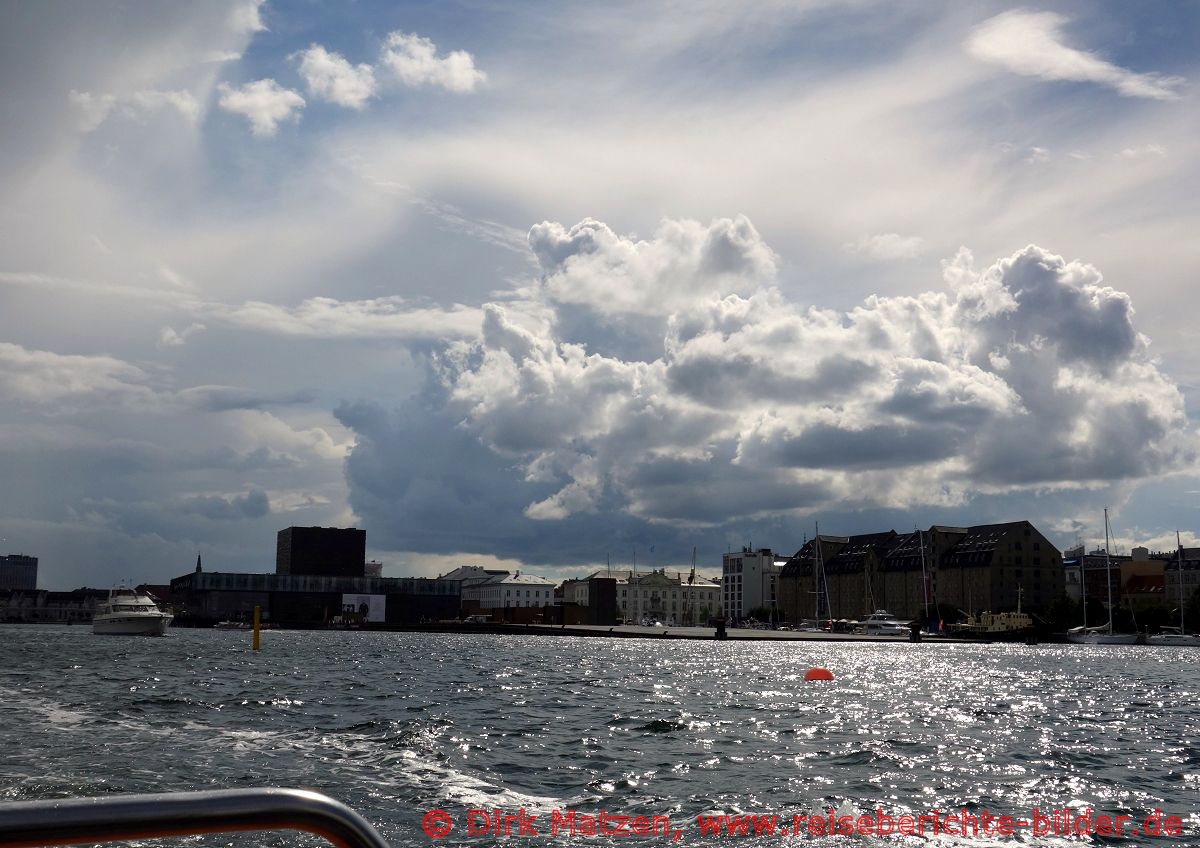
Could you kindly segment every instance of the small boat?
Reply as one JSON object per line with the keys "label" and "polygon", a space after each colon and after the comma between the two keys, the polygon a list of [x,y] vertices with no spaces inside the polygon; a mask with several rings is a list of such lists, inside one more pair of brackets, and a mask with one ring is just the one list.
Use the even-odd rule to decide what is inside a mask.
{"label": "small boat", "polygon": [[110,635],[164,635],[167,627],[173,619],[172,615],[160,609],[151,597],[131,589],[111,589],[107,600],[98,604],[93,620],[93,632],[97,634]]}
{"label": "small boat", "polygon": [[1178,627],[1165,626],[1160,628],[1160,632],[1147,637],[1147,645],[1174,646],[1191,646],[1200,647],[1200,635],[1188,634]]}
{"label": "small boat", "polygon": [[1084,582],[1086,575],[1086,565],[1081,560],[1081,592],[1085,621],[1083,626],[1068,631],[1068,641],[1075,644],[1096,645],[1128,645],[1144,643],[1144,637],[1140,634],[1122,634],[1113,632],[1111,565],[1109,553],[1110,541],[1110,529],[1107,507],[1104,511],[1105,531],[1105,569],[1108,586],[1108,621],[1106,627],[1087,628],[1086,623],[1087,594]]}
{"label": "small boat", "polygon": [[894,615],[884,610],[877,610],[866,619],[864,624],[866,636],[907,636],[910,632],[910,626],[896,619]]}
{"label": "small boat", "polygon": [[[251,622],[228,620],[221,621],[213,625],[213,629],[218,630],[251,631],[255,628]],[[275,624],[260,621],[259,630],[269,630],[278,629]]]}
{"label": "small boat", "polygon": [[1089,628],[1085,629],[1081,627],[1068,631],[1068,639],[1071,643],[1089,645],[1131,645],[1139,643],[1140,634],[1132,634],[1111,633],[1104,627]]}
{"label": "small boat", "polygon": [[1024,590],[1019,586],[1017,592],[1018,601],[1016,612],[997,612],[985,611],[977,617],[969,615],[963,623],[949,625],[950,632],[963,636],[978,637],[996,641],[1014,641],[1035,636],[1034,620],[1030,614],[1022,611],[1021,607]]}
{"label": "small boat", "polygon": [[1170,626],[1162,626],[1159,633],[1147,637],[1147,645],[1172,646],[1193,646],[1200,647],[1200,635],[1187,634],[1184,625],[1185,598],[1183,580],[1183,549],[1177,530],[1177,560],[1178,574],[1180,623],[1178,627]]}

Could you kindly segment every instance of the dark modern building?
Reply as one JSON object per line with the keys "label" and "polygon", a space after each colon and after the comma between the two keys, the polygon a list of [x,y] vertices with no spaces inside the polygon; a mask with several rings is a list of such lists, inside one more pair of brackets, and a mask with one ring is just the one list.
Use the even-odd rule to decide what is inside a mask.
{"label": "dark modern building", "polygon": [[38,557],[17,554],[13,555],[0,556],[0,591],[11,590],[31,591],[36,589],[37,581]]}
{"label": "dark modern building", "polygon": [[0,621],[7,623],[51,623],[64,624],[87,623],[91,621],[97,605],[108,597],[110,590],[82,588],[71,591],[23,590],[0,591]]}
{"label": "dark modern building", "polygon": [[365,576],[366,566],[366,531],[353,528],[292,527],[279,531],[277,539],[276,576],[300,575],[351,577],[361,578]]}
{"label": "dark modern building", "polygon": [[198,624],[227,620],[249,620],[257,605],[267,621],[284,625],[314,627],[349,619],[364,624],[399,625],[458,618],[460,609],[460,582],[455,580],[412,578],[352,577],[322,575],[294,575],[208,572],[200,570],[171,580],[171,595],[180,600],[183,619]]}

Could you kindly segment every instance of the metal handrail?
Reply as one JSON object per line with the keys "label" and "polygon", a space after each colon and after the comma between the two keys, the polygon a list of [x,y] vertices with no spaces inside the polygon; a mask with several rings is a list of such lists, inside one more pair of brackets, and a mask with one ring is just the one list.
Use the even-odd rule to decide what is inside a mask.
{"label": "metal handrail", "polygon": [[25,848],[223,832],[292,829],[320,835],[339,848],[388,848],[387,843],[363,817],[342,803],[315,792],[292,789],[245,789],[133,795],[0,803],[0,848]]}

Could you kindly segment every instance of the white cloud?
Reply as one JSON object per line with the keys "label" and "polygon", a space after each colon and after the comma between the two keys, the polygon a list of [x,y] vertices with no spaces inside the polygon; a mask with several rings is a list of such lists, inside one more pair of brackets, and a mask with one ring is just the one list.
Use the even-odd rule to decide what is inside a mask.
{"label": "white cloud", "polygon": [[218,106],[227,112],[243,115],[249,120],[253,135],[263,137],[270,137],[276,133],[280,122],[299,119],[299,110],[306,106],[302,96],[294,90],[285,89],[272,79],[261,79],[235,89],[224,82],[218,86],[221,96]]}
{"label": "white cloud", "polygon": [[171,91],[143,90],[130,95],[129,100],[138,109],[148,111],[157,109],[167,106],[174,107],[190,124],[197,124],[202,114],[202,109],[201,105],[194,95],[186,91]]}
{"label": "white cloud", "polygon": [[847,250],[881,260],[900,260],[917,258],[925,252],[926,246],[924,240],[917,236],[905,236],[895,233],[884,233],[880,234],[861,236],[856,242],[845,245]]}
{"label": "white cloud", "polygon": [[414,34],[394,32],[387,37],[381,63],[389,67],[403,85],[414,87],[425,85],[440,86],[448,90],[461,93],[470,92],[487,80],[487,74],[475,68],[473,56],[469,53],[459,49],[438,58],[436,45],[430,39]]}
{"label": "white cloud", "polygon": [[1130,160],[1141,159],[1165,159],[1167,155],[1166,147],[1156,144],[1145,144],[1136,146],[1124,148],[1116,154],[1117,158]]}
{"label": "white cloud", "polygon": [[85,133],[93,131],[103,123],[116,102],[115,95],[94,95],[89,92],[71,89],[68,94],[69,101],[78,114],[78,127],[80,131]]}
{"label": "white cloud", "polygon": [[265,0],[244,0],[232,8],[229,14],[229,23],[235,32],[251,34],[267,30],[261,18],[261,7],[265,4]]}
{"label": "white cloud", "polygon": [[79,403],[107,406],[131,405],[140,407],[154,402],[154,392],[147,385],[150,376],[139,367],[114,357],[102,355],[63,355],[48,351],[31,349],[15,344],[0,342],[0,396],[16,399],[20,403],[36,405],[50,412],[69,412]]}
{"label": "white cloud", "polygon": [[603,223],[589,218],[568,229],[557,223],[544,222],[531,228],[528,243],[544,272],[543,285],[551,302],[584,306],[600,315],[617,316],[625,314],[666,316],[701,297],[723,293],[749,293],[775,278],[778,258],[744,215],[731,219],[718,219],[707,226],[695,221],[664,220],[650,241],[620,237]]}
{"label": "white cloud", "polygon": [[[1161,373],[1135,329],[1130,297],[1105,285],[1096,269],[1030,246],[978,272],[965,249],[944,268],[950,292],[871,298],[847,313],[800,308],[773,287],[774,257],[747,220],[665,223],[650,242],[624,238],[591,219],[569,229],[548,222],[532,229],[529,240],[545,271],[542,304],[488,305],[477,339],[451,345],[439,361],[445,387],[466,428],[499,456],[518,462],[527,485],[557,487],[523,506],[525,518],[562,521],[615,500],[633,515],[653,522],[700,525],[825,509],[887,508],[926,504],[962,504],[975,494],[1067,488],[1146,477],[1195,464],[1197,447],[1178,389]],[[614,319],[658,330],[657,351],[648,356],[644,336],[631,356],[629,338],[615,331],[599,345],[582,337]],[[714,237],[738,248],[721,250],[722,264],[703,260]]]}
{"label": "white cloud", "polygon": [[135,119],[165,107],[172,107],[191,125],[197,124],[202,116],[202,106],[192,93],[181,90],[167,91],[150,89],[138,91],[128,95],[98,94],[72,89],[67,95],[78,116],[78,129],[86,134],[95,130],[117,111]]}
{"label": "white cloud", "polygon": [[1051,159],[1049,150],[1043,147],[1034,146],[1030,148],[1024,161],[1029,164],[1038,164],[1045,163]]}
{"label": "white cloud", "polygon": [[1093,82],[1112,88],[1124,96],[1158,99],[1174,99],[1179,97],[1177,90],[1185,81],[1181,78],[1152,73],[1138,73],[1113,64],[1094,53],[1068,46],[1063,41],[1061,30],[1068,19],[1056,13],[1015,10],[997,15],[975,28],[966,42],[967,50],[978,59],[1000,65],[1015,73],[1047,80]]}
{"label": "white cloud", "polygon": [[301,76],[305,79],[310,95],[348,108],[362,109],[377,90],[373,68],[367,64],[352,65],[341,55],[327,51],[321,46],[314,44],[301,54],[299,69]]}
{"label": "white cloud", "polygon": [[459,338],[473,335],[478,328],[481,314],[478,309],[462,306],[447,309],[417,306],[398,296],[346,302],[324,297],[306,299],[295,307],[253,301],[234,306],[208,303],[201,308],[204,313],[232,325],[277,335],[312,338],[393,338],[410,340]]}
{"label": "white cloud", "polygon": [[198,323],[192,323],[181,331],[177,331],[170,327],[163,327],[160,333],[158,343],[159,347],[175,347],[184,345],[188,337],[204,330],[205,325]]}

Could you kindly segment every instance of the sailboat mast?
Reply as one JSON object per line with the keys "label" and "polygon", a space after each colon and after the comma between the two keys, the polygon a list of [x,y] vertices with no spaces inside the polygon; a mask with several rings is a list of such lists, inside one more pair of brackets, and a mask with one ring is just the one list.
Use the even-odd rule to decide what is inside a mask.
{"label": "sailboat mast", "polygon": [[922,576],[923,595],[925,616],[927,627],[929,623],[929,584],[926,566],[925,552],[923,531],[918,530],[920,545]]}
{"label": "sailboat mast", "polygon": [[696,558],[697,548],[693,547],[691,570],[688,581],[689,589],[689,623],[694,626],[696,622],[697,602],[696,593],[694,585],[695,581]]}
{"label": "sailboat mast", "polygon": [[1184,598],[1182,556],[1182,548],[1179,531],[1177,529],[1177,558],[1180,607],[1180,634],[1181,636],[1186,634],[1184,619]]}
{"label": "sailboat mast", "polygon": [[816,592],[816,616],[819,622],[822,618],[822,601],[824,601],[826,610],[828,610],[828,599],[826,593],[826,582],[824,578],[819,529],[819,523],[815,523],[814,548],[814,580]]}
{"label": "sailboat mast", "polygon": [[1108,633],[1111,635],[1113,631],[1112,610],[1112,596],[1111,567],[1109,549],[1110,544],[1109,539],[1109,526],[1108,511],[1106,507],[1104,511],[1105,521],[1105,551],[1106,573],[1106,581],[1108,585]]}

